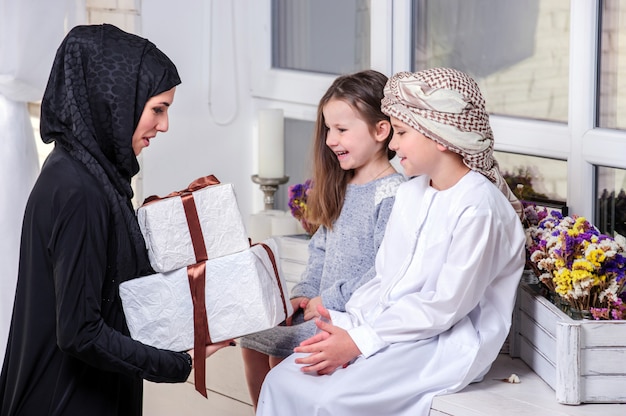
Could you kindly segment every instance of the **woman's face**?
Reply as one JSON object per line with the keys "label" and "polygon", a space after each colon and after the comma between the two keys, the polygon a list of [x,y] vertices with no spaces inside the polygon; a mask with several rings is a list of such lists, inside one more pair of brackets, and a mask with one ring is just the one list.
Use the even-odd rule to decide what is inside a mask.
{"label": "woman's face", "polygon": [[176,86],[174,88],[152,97],[147,101],[139,121],[132,138],[132,147],[135,155],[138,156],[144,147],[148,147],[151,139],[155,137],[158,132],[166,132],[169,126],[168,117],[168,110],[173,102]]}

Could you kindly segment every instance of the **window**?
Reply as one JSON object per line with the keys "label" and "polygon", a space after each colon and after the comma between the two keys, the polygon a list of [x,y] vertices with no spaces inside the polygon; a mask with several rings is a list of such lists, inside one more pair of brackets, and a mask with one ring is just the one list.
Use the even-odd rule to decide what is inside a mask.
{"label": "window", "polygon": [[[561,160],[556,182],[558,198],[566,197],[571,213],[594,218],[605,188],[600,183],[620,169],[626,169],[626,133],[621,131],[626,125],[626,7],[620,0],[571,1],[530,0],[521,3],[513,0],[411,0],[412,44],[402,44],[401,35],[394,32],[394,55],[398,55],[395,45],[400,45],[411,54],[411,68],[415,70],[438,65],[449,65],[468,72],[476,78],[486,98],[496,141],[497,158],[504,167],[513,159],[520,159],[514,163],[519,172],[533,175],[543,172],[541,182],[553,176],[552,160]],[[606,188],[609,195],[612,189],[618,196],[620,188],[609,184]],[[394,12],[394,26],[402,23]],[[404,69],[395,65],[394,71]],[[563,166],[568,174],[562,175]]]}
{"label": "window", "polygon": [[539,203],[545,203],[557,205],[566,205],[567,197],[567,162],[562,160],[503,152],[494,152],[494,156],[498,162],[503,176],[510,187],[519,199],[533,201]]}
{"label": "window", "polygon": [[612,235],[616,232],[626,237],[626,169],[617,169],[599,166],[596,173],[597,182],[596,186],[597,190],[595,224],[601,232]]}
{"label": "window", "polygon": [[289,179],[287,183],[280,186],[275,196],[275,205],[277,209],[288,210],[288,188],[292,185],[302,183],[309,179],[312,172],[312,152],[314,136],[314,122],[285,118],[285,172]]}
{"label": "window", "polygon": [[[260,104],[265,100],[281,103],[286,117],[298,120],[314,121],[316,104],[338,72],[360,69],[367,58],[363,49],[369,41],[369,66],[389,75],[399,71],[414,70],[440,65],[454,66],[475,76],[486,98],[494,132],[497,157],[503,167],[529,168],[540,176],[539,182],[551,199],[566,199],[570,213],[605,222],[599,215],[599,201],[606,192],[618,195],[623,185],[615,183],[626,168],[626,3],[618,0],[524,0],[396,0],[392,1],[372,0],[363,2],[355,0],[341,5],[341,10],[348,9],[350,40],[337,39],[344,52],[348,44],[354,45],[350,56],[330,66],[316,64],[323,50],[305,54],[307,61],[273,60],[270,30],[263,33],[267,43],[263,49],[254,51],[253,62],[257,69],[251,81],[254,95]],[[261,31],[271,20],[271,0],[254,1]],[[331,11],[340,10],[335,2],[320,1],[319,10],[324,9],[324,19],[333,19]],[[355,29],[369,16],[369,33]],[[289,7],[302,7],[304,0],[292,1],[280,0]],[[278,36],[283,37],[290,33],[283,30]],[[310,28],[303,33],[313,36]]]}
{"label": "window", "polygon": [[602,11],[602,23],[600,57],[600,68],[599,127],[618,129],[626,129],[626,4],[617,0],[604,0]]}
{"label": "window", "polygon": [[338,2],[334,0],[272,0],[272,68],[291,69],[339,75],[369,68],[370,63],[369,44],[370,40],[369,31],[370,27],[369,2],[365,0],[345,0]]}
{"label": "window", "polygon": [[[589,148],[595,163],[595,193],[594,220],[596,225],[604,233],[626,235],[626,170],[624,165],[626,161],[626,138],[622,130],[626,130],[626,26],[626,4],[617,0],[603,0],[601,4],[601,35],[599,44],[599,80],[598,115],[597,126],[602,129],[596,129],[590,138]],[[605,166],[608,164],[613,164],[622,168]]]}
{"label": "window", "polygon": [[440,66],[452,67],[468,73],[477,80],[486,99],[488,111],[493,114],[566,122],[568,113],[569,24],[570,8],[568,2],[547,0],[527,0],[523,1],[497,0],[413,0],[413,71]]}
{"label": "window", "polygon": [[[304,182],[310,174],[310,151],[317,108],[320,99],[337,75],[374,67],[384,73],[390,73],[391,63],[384,58],[378,60],[387,70],[372,62],[372,43],[380,46],[380,42],[373,42],[370,36],[371,28],[380,26],[389,27],[391,2],[372,2],[365,0],[256,0],[250,4],[255,28],[251,32],[255,37],[250,43],[257,46],[251,51],[253,68],[251,81],[252,93],[258,108],[269,106],[283,108],[285,116],[285,174],[289,176],[289,182],[281,186],[276,195],[275,204],[278,209],[287,209],[287,193],[289,185]],[[377,46],[381,50],[390,51],[391,39],[387,36],[383,47]]]}
{"label": "window", "polygon": [[[389,31],[391,26],[393,3],[385,1],[356,0],[256,0],[250,4],[253,28],[250,32],[254,37],[249,43],[256,46],[251,50],[252,74],[250,81],[253,95],[259,105],[265,105],[266,101],[280,102],[287,118],[315,120],[315,108],[320,99],[337,75],[371,67],[387,74],[391,73],[391,37]],[[383,37],[374,39],[370,34],[375,30],[384,33]]]}

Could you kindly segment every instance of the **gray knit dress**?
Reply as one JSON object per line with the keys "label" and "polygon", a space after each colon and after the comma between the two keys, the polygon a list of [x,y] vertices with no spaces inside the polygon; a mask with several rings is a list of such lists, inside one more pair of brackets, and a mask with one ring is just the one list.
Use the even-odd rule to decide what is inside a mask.
{"label": "gray knit dress", "polygon": [[[308,264],[300,282],[295,286],[290,294],[291,298],[303,296],[309,298],[321,296],[323,304],[326,308],[341,311],[345,311],[345,304],[356,289],[375,276],[374,264],[376,253],[382,240],[389,215],[393,205],[397,188],[405,180],[402,174],[397,173],[362,185],[348,185],[343,208],[331,231],[324,226],[320,227],[310,240],[308,248],[309,254]],[[300,310],[294,314],[292,326],[279,326],[240,338],[240,345],[245,348],[253,349],[272,356],[283,357],[290,355],[299,343],[313,335],[316,330],[314,320],[304,321],[302,311]]]}

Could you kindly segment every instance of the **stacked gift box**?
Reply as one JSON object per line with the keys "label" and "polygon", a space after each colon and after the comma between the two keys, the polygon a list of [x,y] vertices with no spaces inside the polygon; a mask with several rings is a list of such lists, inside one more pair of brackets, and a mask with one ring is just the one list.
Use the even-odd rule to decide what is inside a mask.
{"label": "stacked gift box", "polygon": [[[120,285],[120,294],[131,337],[148,345],[175,351],[194,349],[203,356],[205,344],[231,339],[270,328],[280,324],[292,312],[285,283],[276,257],[277,247],[272,239],[251,246],[238,208],[233,184],[221,184],[213,175],[195,180],[187,189],[173,193],[163,198],[151,197],[137,210],[137,218],[148,249],[151,264],[156,274],[127,281]],[[199,363],[204,368],[204,360],[196,360],[196,389],[205,396],[204,371],[199,371]]]}

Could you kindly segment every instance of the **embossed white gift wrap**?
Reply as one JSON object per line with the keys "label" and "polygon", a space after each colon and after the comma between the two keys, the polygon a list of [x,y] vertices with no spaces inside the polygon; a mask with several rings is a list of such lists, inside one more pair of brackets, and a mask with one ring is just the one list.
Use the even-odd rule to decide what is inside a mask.
{"label": "embossed white gift wrap", "polygon": [[[285,319],[284,306],[272,263],[265,249],[258,244],[245,251],[206,261],[206,285],[205,290],[206,308],[210,335],[213,342],[235,338],[276,326]],[[176,351],[190,350],[194,345],[193,307],[186,267],[175,271],[147,276],[127,281],[120,285],[120,294],[130,333],[132,338],[156,347]],[[280,284],[284,296],[288,316],[292,313],[285,282],[280,271],[276,243],[270,239],[263,242],[271,248],[276,258]]]}
{"label": "embossed white gift wrap", "polygon": [[[155,271],[163,273],[197,263],[188,223],[181,196],[165,198],[142,206],[137,210],[138,221],[146,243],[151,264]],[[205,187],[192,193],[196,208],[208,259],[213,259],[245,250],[249,247],[248,236],[239,210],[233,184],[218,184]]]}

